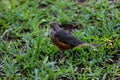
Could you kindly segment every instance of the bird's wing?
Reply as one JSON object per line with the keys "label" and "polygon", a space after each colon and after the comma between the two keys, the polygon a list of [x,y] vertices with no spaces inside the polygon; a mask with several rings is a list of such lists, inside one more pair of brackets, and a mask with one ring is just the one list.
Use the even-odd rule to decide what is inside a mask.
{"label": "bird's wing", "polygon": [[71,44],[69,45],[76,47],[74,46],[79,46],[77,45],[84,43],[78,39],[74,37],[69,33],[63,30],[59,30],[61,31],[56,32],[55,37],[60,41],[67,44]]}

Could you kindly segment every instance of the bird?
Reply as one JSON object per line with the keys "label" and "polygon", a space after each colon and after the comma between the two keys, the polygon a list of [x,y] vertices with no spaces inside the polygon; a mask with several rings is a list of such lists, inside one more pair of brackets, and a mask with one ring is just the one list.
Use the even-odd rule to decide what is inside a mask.
{"label": "bird", "polygon": [[97,44],[92,44],[86,43],[75,37],[70,33],[61,28],[57,22],[51,22],[50,25],[51,26],[50,35],[51,40],[53,43],[54,44],[58,47],[60,51],[62,51],[63,54],[65,50],[72,49],[75,47],[80,46],[97,46]]}

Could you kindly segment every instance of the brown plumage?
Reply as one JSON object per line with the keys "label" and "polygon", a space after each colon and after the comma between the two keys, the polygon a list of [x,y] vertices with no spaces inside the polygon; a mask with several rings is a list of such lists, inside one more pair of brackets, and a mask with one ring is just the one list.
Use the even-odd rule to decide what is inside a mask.
{"label": "brown plumage", "polygon": [[49,25],[51,25],[51,29],[50,36],[53,43],[62,51],[69,49],[71,49],[77,46],[85,46],[83,45],[88,46],[96,46],[93,44],[85,43],[80,40],[76,38],[71,34],[67,32],[61,28],[59,26],[57,23],[54,22]]}

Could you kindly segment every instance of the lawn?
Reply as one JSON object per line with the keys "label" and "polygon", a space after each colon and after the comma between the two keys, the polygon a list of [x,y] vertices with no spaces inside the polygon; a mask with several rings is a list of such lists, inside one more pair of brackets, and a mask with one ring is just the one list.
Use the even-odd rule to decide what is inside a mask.
{"label": "lawn", "polygon": [[[0,80],[120,80],[120,1],[110,0],[90,0],[82,2],[84,0],[27,0],[0,0]],[[62,59],[60,59],[60,51],[51,41],[49,36],[50,30],[50,23],[54,21],[57,22],[62,27],[66,30],[70,31],[77,38],[87,43],[95,43],[99,45],[95,48],[86,46],[79,47],[79,46],[70,50],[65,51]]]}

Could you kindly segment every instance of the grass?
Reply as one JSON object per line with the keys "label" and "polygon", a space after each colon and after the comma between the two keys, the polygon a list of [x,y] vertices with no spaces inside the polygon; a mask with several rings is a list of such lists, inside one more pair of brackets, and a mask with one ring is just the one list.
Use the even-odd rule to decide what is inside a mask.
{"label": "grass", "polygon": [[[23,79],[32,80],[58,80],[62,79],[73,80],[115,80],[120,79],[120,18],[119,20],[120,14],[120,5],[119,7],[120,2],[114,2],[110,3],[110,1],[106,0],[98,0],[100,1],[93,0],[87,1],[83,3],[78,2],[74,0],[36,0],[31,1],[29,0],[1,0],[0,3],[0,80],[25,80]],[[59,58],[58,55],[60,54],[58,48],[50,42],[49,34],[50,22],[55,21],[62,25],[65,24],[65,25],[72,24],[76,23],[80,30],[73,33],[73,35],[85,42],[92,43],[96,43],[100,45],[95,49],[87,46],[83,47],[78,47],[72,50],[67,50],[64,55],[64,59],[61,60],[61,63],[58,63]]]}

